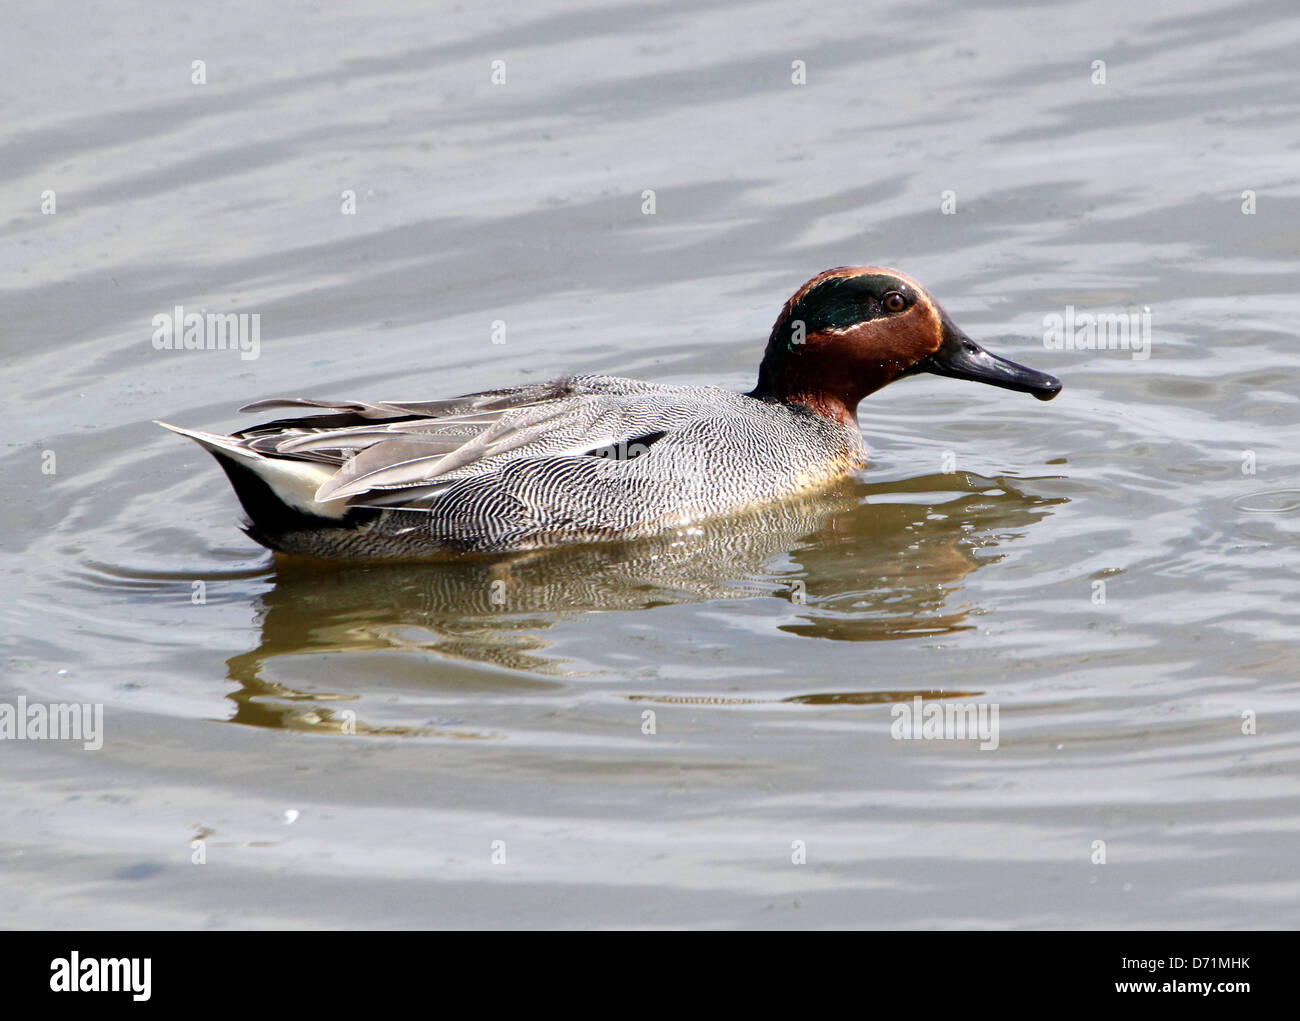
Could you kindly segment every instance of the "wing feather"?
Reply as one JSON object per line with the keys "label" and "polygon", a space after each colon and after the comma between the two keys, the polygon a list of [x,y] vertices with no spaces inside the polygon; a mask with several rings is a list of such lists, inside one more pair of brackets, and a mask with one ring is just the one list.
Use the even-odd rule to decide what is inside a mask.
{"label": "wing feather", "polygon": [[702,399],[686,399],[683,389],[612,377],[586,376],[471,394],[445,400],[418,402],[328,401],[297,397],[262,400],[243,407],[242,411],[308,411],[316,413],[269,422],[238,432],[230,439],[255,455],[338,466],[314,494],[317,501],[346,500],[353,506],[401,506],[417,509],[431,505],[451,482],[488,473],[519,459],[581,455],[658,431],[670,430],[706,411]]}

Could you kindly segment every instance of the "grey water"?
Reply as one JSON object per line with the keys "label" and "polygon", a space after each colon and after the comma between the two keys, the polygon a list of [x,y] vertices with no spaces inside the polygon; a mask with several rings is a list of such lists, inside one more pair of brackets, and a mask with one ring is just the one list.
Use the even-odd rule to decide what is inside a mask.
{"label": "grey water", "polygon": [[[71,740],[0,738],[0,926],[22,928],[530,927],[1287,928],[1300,924],[1300,600],[1300,343],[1300,16],[1289,2],[799,4],[729,0],[448,5],[405,2],[188,5],[117,1],[14,14],[0,42],[0,388],[7,420],[0,460],[0,703],[102,705],[102,748]],[[234,409],[266,396],[423,400],[586,371],[749,389],[771,324],[787,296],[817,271],[840,264],[892,264],[926,284],[971,337],[1064,380],[1055,402],[928,375],[896,382],[861,405],[871,464],[828,494],[644,541],[438,564],[324,565],[275,560],[239,531],[239,508],[215,461],[151,420],[222,432],[250,423]],[[258,351],[158,349],[154,321],[176,308],[259,315]],[[895,723],[918,698],[998,708],[997,748],[966,738],[898,739]],[[1146,348],[1054,345],[1049,325],[1069,315],[1135,316]]]}

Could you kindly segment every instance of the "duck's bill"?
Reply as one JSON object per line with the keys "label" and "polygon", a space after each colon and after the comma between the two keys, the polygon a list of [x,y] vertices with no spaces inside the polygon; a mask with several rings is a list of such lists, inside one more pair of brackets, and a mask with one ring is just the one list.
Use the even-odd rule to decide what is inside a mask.
{"label": "duck's bill", "polygon": [[916,371],[923,371],[954,378],[975,381],[1030,394],[1041,400],[1051,400],[1063,389],[1060,380],[1051,375],[1028,367],[993,354],[972,340],[947,319],[946,314],[943,318],[943,342],[938,350],[916,366]]}

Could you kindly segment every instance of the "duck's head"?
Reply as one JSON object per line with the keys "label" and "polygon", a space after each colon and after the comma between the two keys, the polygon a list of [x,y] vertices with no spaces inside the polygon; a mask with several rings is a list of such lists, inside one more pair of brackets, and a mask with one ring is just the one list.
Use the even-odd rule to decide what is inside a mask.
{"label": "duck's head", "polygon": [[1058,378],[991,354],[961,331],[922,286],[899,271],[881,266],[831,268],[808,281],[786,303],[772,330],[752,397],[806,405],[822,415],[853,424],[858,401],[899,377],[924,372],[987,383],[1049,400],[1062,390]]}

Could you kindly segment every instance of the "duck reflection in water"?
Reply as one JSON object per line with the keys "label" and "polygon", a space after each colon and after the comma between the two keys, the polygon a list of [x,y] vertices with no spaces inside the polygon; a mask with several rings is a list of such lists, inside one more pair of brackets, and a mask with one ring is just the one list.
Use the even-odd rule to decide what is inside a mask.
{"label": "duck reflection in water", "polygon": [[[782,631],[812,639],[875,641],[941,636],[974,627],[967,618],[979,608],[957,601],[965,576],[1002,556],[996,551],[1065,500],[1033,493],[1033,482],[956,473],[869,484],[851,478],[836,490],[678,532],[633,541],[503,555],[459,556],[440,562],[342,565],[280,556],[275,562],[272,587],[261,597],[259,647],[228,660],[237,710],[231,722],[306,730],[455,737],[483,736],[464,731],[368,725],[355,707],[368,691],[363,657],[388,654],[383,670],[418,671],[418,683],[458,689],[471,685],[522,694],[553,688],[576,672],[551,654],[545,633],[560,623],[591,612],[649,610],[674,603],[743,599],[781,600],[775,611]],[[803,693],[785,701],[824,703],[896,701],[916,692]],[[486,682],[482,671],[455,670],[456,661],[499,667]],[[310,692],[275,675],[313,678]],[[393,668],[394,654],[407,664]],[[448,667],[430,669],[433,658]]]}

